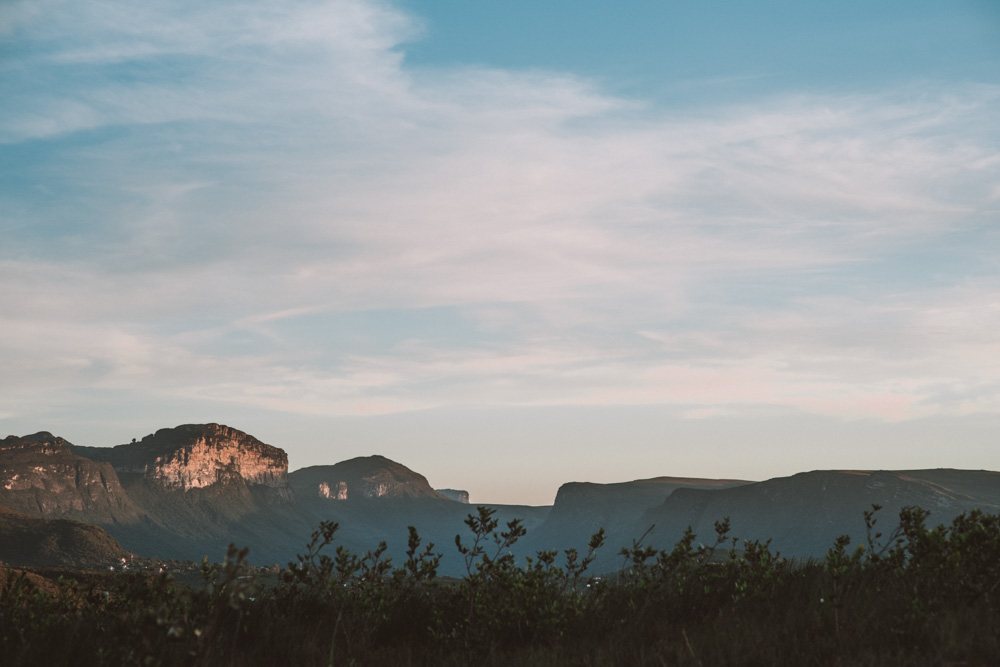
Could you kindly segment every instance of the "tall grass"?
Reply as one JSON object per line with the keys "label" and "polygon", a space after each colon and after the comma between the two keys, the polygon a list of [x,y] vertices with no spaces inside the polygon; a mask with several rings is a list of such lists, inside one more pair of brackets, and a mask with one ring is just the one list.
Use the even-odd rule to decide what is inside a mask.
{"label": "tall grass", "polygon": [[337,524],[322,523],[302,555],[283,572],[280,583],[265,586],[250,574],[245,551],[231,547],[222,564],[203,563],[200,587],[179,586],[168,576],[122,575],[61,580],[57,592],[42,593],[23,576],[9,574],[0,591],[0,664],[155,665],[689,665],[986,665],[1000,662],[1000,517],[979,512],[960,515],[949,526],[926,527],[927,511],[904,508],[894,529],[886,537],[876,531],[876,508],[865,514],[869,538],[859,546],[839,537],[822,560],[794,563],[771,551],[769,542],[745,542],[730,537],[728,521],[717,522],[715,540],[701,546],[690,531],[670,550],[655,550],[638,540],[621,552],[622,568],[611,576],[593,577],[588,569],[603,542],[603,531],[593,537],[586,553],[546,551],[518,564],[509,549],[525,532],[517,520],[500,527],[489,509],[481,507],[466,520],[470,535],[454,545],[465,559],[466,573],[461,579],[441,581],[436,577],[440,555],[411,529],[406,559],[397,566],[384,556],[385,544],[359,556],[335,545]]}

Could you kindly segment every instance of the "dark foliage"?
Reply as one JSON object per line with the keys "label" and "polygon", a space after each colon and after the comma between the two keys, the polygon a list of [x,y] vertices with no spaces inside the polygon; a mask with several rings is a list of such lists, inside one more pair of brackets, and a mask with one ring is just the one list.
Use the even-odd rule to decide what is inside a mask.
{"label": "dark foliage", "polygon": [[854,548],[847,537],[837,539],[822,562],[793,563],[772,552],[769,543],[731,538],[728,520],[718,522],[712,544],[700,544],[690,529],[671,550],[655,550],[639,540],[621,551],[622,568],[612,576],[593,577],[588,570],[604,540],[603,530],[593,536],[586,553],[543,551],[519,565],[510,548],[526,531],[517,519],[501,527],[490,509],[481,507],[465,521],[471,536],[454,540],[467,568],[462,579],[442,581],[436,578],[440,555],[411,528],[406,558],[398,567],[385,557],[385,544],[359,556],[334,545],[338,524],[322,523],[302,555],[281,574],[280,581],[267,584],[246,563],[246,551],[231,546],[222,564],[202,563],[200,587],[179,586],[169,575],[122,574],[60,578],[56,591],[42,592],[26,575],[10,572],[0,586],[0,664],[155,665],[464,665],[468,663],[542,665],[983,665],[1000,663],[1000,517],[976,511],[958,516],[949,526],[926,527],[927,511],[906,507],[889,536],[877,532],[876,507],[864,514],[869,538]]}

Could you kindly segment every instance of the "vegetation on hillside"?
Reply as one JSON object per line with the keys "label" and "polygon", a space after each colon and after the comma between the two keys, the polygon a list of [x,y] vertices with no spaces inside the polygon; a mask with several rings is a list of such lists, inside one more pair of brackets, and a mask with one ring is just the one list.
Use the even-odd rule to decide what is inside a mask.
{"label": "vegetation on hillside", "polygon": [[543,551],[519,564],[509,549],[525,532],[517,519],[501,526],[490,509],[481,507],[465,521],[470,533],[454,542],[467,567],[462,579],[438,580],[439,553],[411,528],[406,558],[397,564],[386,558],[384,543],[362,555],[335,546],[338,525],[324,522],[296,561],[269,584],[245,563],[246,551],[231,547],[222,564],[203,563],[199,586],[182,586],[168,575],[85,573],[60,578],[56,590],[42,590],[26,575],[9,572],[0,590],[0,664],[191,665],[464,665],[470,662],[491,665],[776,665],[997,664],[1000,652],[1000,516],[975,511],[960,515],[948,526],[926,527],[927,511],[912,506],[900,512],[898,525],[885,536],[877,530],[876,506],[865,515],[869,539],[855,547],[846,536],[835,541],[822,561],[792,562],[771,551],[770,543],[730,537],[728,521],[717,522],[713,539],[705,545],[689,530],[671,550],[656,550],[638,540],[621,551],[622,567],[614,576],[592,577],[588,569],[603,542],[603,531],[594,535],[586,551]]}

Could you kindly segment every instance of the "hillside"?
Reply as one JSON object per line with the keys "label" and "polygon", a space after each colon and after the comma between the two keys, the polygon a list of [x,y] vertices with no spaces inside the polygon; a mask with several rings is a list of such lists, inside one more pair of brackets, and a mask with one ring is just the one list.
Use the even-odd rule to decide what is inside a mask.
{"label": "hillside", "polygon": [[[455,536],[468,533],[463,521],[474,509],[433,489],[425,477],[401,464],[381,456],[357,457],[334,465],[303,468],[289,474],[289,483],[295,494],[299,506],[308,511],[316,526],[321,521],[336,521],[340,526],[336,542],[362,554],[384,541],[388,546],[388,555],[397,561],[404,557],[409,525],[416,528],[425,544],[434,543],[443,556],[441,574],[456,575],[464,572],[464,563],[454,547]],[[548,509],[522,506],[496,506],[497,518],[505,522],[518,518],[531,530],[535,529],[548,513]]]}
{"label": "hillside", "polygon": [[75,455],[69,442],[48,432],[40,432],[24,437],[9,436],[0,442],[0,505],[32,515],[65,518],[100,524],[130,524],[139,520],[142,513],[124,490],[113,466],[105,462],[97,462]]}
{"label": "hillside", "polygon": [[425,477],[400,464],[381,456],[356,457],[333,465],[313,466],[297,470],[289,474],[289,484],[299,499],[317,498],[327,501],[372,499],[377,498],[422,498],[449,499],[430,486]]}
{"label": "hillside", "polygon": [[96,526],[63,519],[45,519],[31,516],[0,505],[0,562],[13,565],[57,566],[87,568],[105,568],[129,555],[129,551],[125,549],[102,529]]}
{"label": "hillside", "polygon": [[566,483],[559,488],[554,504],[545,520],[523,540],[520,550],[527,554],[540,550],[575,548],[585,550],[591,536],[602,527],[606,531],[606,545],[601,554],[601,563],[608,568],[616,567],[612,561],[621,547],[631,545],[633,539],[642,535],[635,532],[635,524],[647,510],[661,504],[667,497],[678,489],[694,488],[712,491],[751,483],[740,480],[723,480],[671,477],[657,477],[648,479],[606,484],[575,482]]}
{"label": "hillside", "polygon": [[850,535],[855,545],[865,538],[863,512],[875,504],[881,505],[879,530],[888,534],[896,524],[900,508],[915,505],[930,511],[929,526],[948,522],[956,515],[974,509],[995,512],[1000,508],[1000,472],[940,469],[912,471],[813,471],[722,490],[678,489],[660,505],[648,510],[631,528],[638,535],[652,525],[656,526],[648,542],[662,548],[677,540],[686,526],[691,525],[704,543],[714,536],[713,522],[727,516],[731,519],[732,535],[747,539],[773,539],[772,546],[788,557],[821,557],[840,534]]}

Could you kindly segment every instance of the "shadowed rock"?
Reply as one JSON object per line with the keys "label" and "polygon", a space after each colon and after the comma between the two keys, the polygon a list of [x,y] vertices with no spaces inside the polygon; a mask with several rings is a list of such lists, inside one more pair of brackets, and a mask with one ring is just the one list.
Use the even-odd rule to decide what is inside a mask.
{"label": "shadowed rock", "polygon": [[469,492],[465,490],[447,489],[437,489],[437,492],[451,499],[464,504],[469,504],[470,500]]}
{"label": "shadowed rock", "polygon": [[68,518],[97,523],[132,523],[138,520],[142,513],[129,498],[111,464],[87,459],[74,454],[68,442],[47,432],[41,432],[23,437],[9,436],[0,442],[0,505],[35,516]]}
{"label": "shadowed rock", "polygon": [[423,498],[448,499],[429,485],[426,478],[403,465],[381,456],[358,457],[332,465],[313,466],[293,471],[289,476],[289,484],[300,499],[316,498],[326,500],[358,500],[378,498]]}

